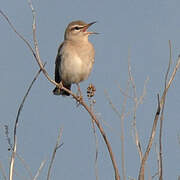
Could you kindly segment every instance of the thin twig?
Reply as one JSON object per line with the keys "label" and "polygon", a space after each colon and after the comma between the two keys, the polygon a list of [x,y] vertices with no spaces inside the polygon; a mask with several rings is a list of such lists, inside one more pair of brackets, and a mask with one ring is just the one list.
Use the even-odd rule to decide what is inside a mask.
{"label": "thin twig", "polygon": [[124,98],[122,108],[121,114],[118,110],[113,103],[106,90],[105,89],[105,94],[108,101],[111,106],[112,110],[116,113],[119,118],[121,122],[121,127],[120,125],[121,131],[121,136],[120,134],[121,142],[121,162],[122,168],[123,180],[126,180],[126,176],[125,161],[125,153],[124,138],[124,123],[125,113],[125,109],[127,101],[127,97],[129,96],[127,96],[129,88],[129,83],[128,81],[127,86],[125,91]]}
{"label": "thin twig", "polygon": [[13,147],[13,149],[11,157],[10,165],[9,174],[9,180],[12,180],[13,178],[13,174],[14,164],[16,149],[16,140]]}
{"label": "thin twig", "polygon": [[[12,180],[13,178],[13,172],[14,164],[15,156],[17,148],[17,138],[16,134],[17,128],[18,123],[20,114],[22,110],[24,103],[33,85],[39,75],[41,71],[41,69],[40,69],[35,76],[28,89],[19,107],[18,112],[17,114],[15,123],[14,128],[14,143],[12,148],[12,152],[10,164],[9,175],[9,179]],[[46,64],[42,65],[45,66],[45,65]]]}
{"label": "thin twig", "polygon": [[[33,178],[32,173],[29,166],[28,165],[22,157],[16,152],[16,157],[21,161],[28,173],[31,179]],[[13,151],[13,146],[11,142],[11,140],[9,136],[9,132],[8,125],[3,126],[5,127],[5,133],[9,147],[8,150],[9,152],[10,150]]]}
{"label": "thin twig", "polygon": [[165,89],[161,98],[160,105],[162,108],[164,101],[164,95],[165,97],[169,88],[172,83],[172,81],[173,81],[177,71],[179,69],[180,63],[180,56],[179,54],[178,59],[175,66],[171,76],[166,86],[166,89]]}
{"label": "thin twig", "polygon": [[163,106],[165,105],[163,105],[165,102],[165,97],[167,94],[167,92],[169,88],[172,83],[172,81],[173,81],[177,71],[179,69],[180,63],[180,56],[179,54],[177,62],[175,66],[169,81],[168,82],[165,89],[164,90],[163,94],[159,103],[158,102],[158,106],[157,110],[153,124],[153,125],[152,129],[151,134],[147,148],[142,160],[140,169],[139,174],[138,180],[144,180],[144,167],[149,154],[150,148],[151,150],[152,143],[154,139],[156,131],[157,122],[159,117],[159,115]]}
{"label": "thin twig", "polygon": [[100,179],[99,178],[99,176],[98,173],[99,175],[98,170],[98,160],[97,162],[98,158],[98,140],[96,131],[95,127],[94,120],[92,120],[92,126],[95,140],[96,147],[95,158],[95,170],[96,180]]}
{"label": "thin twig", "polygon": [[[98,170],[98,160],[97,162],[98,158],[98,140],[96,131],[95,127],[95,123],[93,119],[92,120],[92,127],[94,135],[96,149],[95,154],[95,172],[96,180],[100,179],[99,178],[99,176],[98,173],[99,175]],[[90,97],[88,98],[91,110],[93,112],[94,103],[92,97]]]}
{"label": "thin twig", "polygon": [[[120,127],[121,131],[121,156],[122,168],[123,180],[126,180],[126,175],[125,160],[125,147],[124,142],[125,144],[124,139],[124,133],[125,135],[124,130],[124,123],[125,113],[127,102],[127,96],[124,96],[123,104],[122,106],[121,117],[120,121],[121,119],[121,129]],[[125,90],[126,94],[127,94],[129,90],[129,82],[127,83],[126,92]]]}
{"label": "thin twig", "polygon": [[115,173],[115,178],[116,180],[120,180],[119,170],[118,169],[114,155],[112,151],[111,145],[110,144],[105,133],[103,128],[94,114],[90,109],[87,104],[83,101],[81,103],[83,107],[87,110],[90,115],[92,119],[94,119],[95,122],[100,131],[101,134],[105,142],[108,149],[109,155],[110,155],[113,166]]}
{"label": "thin twig", "polygon": [[16,152],[16,157],[20,160],[27,172],[31,180],[33,177],[31,170],[29,166],[26,162],[19,154],[19,153]]}
{"label": "thin twig", "polygon": [[23,40],[28,47],[31,51],[34,57],[36,58],[36,54],[35,53],[29,42],[18,32],[17,31],[16,29],[11,22],[8,17],[9,16],[7,16],[3,13],[4,12],[0,10],[0,14],[4,17],[12,29],[18,36],[21,40]]}
{"label": "thin twig", "polygon": [[139,104],[142,103],[144,97],[146,92],[146,85],[147,79],[145,82],[142,96],[138,99],[136,89],[136,85],[134,79],[132,75],[131,68],[130,58],[128,58],[128,73],[130,82],[132,86],[133,92],[133,99],[134,103],[133,112],[133,126],[135,139],[135,143],[139,154],[140,160],[141,162],[142,160],[142,158],[143,154],[142,156],[141,144],[140,142],[138,133],[136,125],[136,115],[137,109]]}
{"label": "thin twig", "polygon": [[138,180],[144,180],[144,172],[145,164],[149,154],[153,141],[155,136],[156,128],[160,112],[161,108],[160,110],[160,105],[159,94],[158,97],[158,105],[156,113],[154,120],[153,125],[151,132],[151,133],[148,144],[146,150],[146,151],[143,157],[141,162],[141,166],[140,168]]}
{"label": "thin twig", "polygon": [[158,146],[155,142],[155,151],[157,155],[157,160],[158,172],[155,173],[156,175],[157,173],[160,178],[160,155],[158,147]]}
{"label": "thin twig", "polygon": [[[160,119],[160,126],[159,141],[159,166],[160,164],[159,169],[159,180],[163,180],[163,169],[162,154],[162,134],[163,126],[164,112],[164,108],[165,104],[166,96],[163,96],[163,102],[164,102],[162,106],[162,109]],[[169,39],[169,45],[170,53],[169,62],[167,70],[165,77],[165,81],[164,92],[165,90],[167,85],[168,77],[170,69],[172,62],[172,53],[171,42]]]}
{"label": "thin twig", "polygon": [[51,170],[53,163],[53,162],[55,158],[55,157],[57,150],[64,144],[60,144],[61,139],[62,135],[62,128],[60,128],[60,129],[56,143],[55,147],[54,148],[51,160],[48,170],[47,180],[50,180],[50,176]]}
{"label": "thin twig", "polygon": [[44,159],[41,163],[41,164],[34,178],[33,179],[33,180],[37,180],[38,176],[39,176],[41,171],[44,166],[46,161]]}
{"label": "thin twig", "polygon": [[123,96],[127,96],[128,98],[133,99],[133,97],[125,92],[121,87],[122,86],[118,85],[119,89]]}

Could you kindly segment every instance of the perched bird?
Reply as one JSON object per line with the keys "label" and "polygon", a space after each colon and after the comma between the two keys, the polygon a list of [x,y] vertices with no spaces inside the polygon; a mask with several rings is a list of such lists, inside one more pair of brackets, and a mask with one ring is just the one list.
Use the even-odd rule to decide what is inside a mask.
{"label": "perched bird", "polygon": [[[65,31],[64,37],[64,41],[59,47],[55,63],[55,81],[58,83],[62,82],[63,86],[70,90],[73,83],[77,84],[87,79],[91,72],[94,61],[94,59],[95,51],[93,46],[88,40],[88,36],[92,34],[98,34],[94,32],[88,32],[87,29],[96,22],[93,22],[88,24],[82,21],[72,21],[67,27]],[[52,91],[56,95],[64,95],[69,96],[70,94],[65,91],[61,89],[61,90],[57,87]]]}

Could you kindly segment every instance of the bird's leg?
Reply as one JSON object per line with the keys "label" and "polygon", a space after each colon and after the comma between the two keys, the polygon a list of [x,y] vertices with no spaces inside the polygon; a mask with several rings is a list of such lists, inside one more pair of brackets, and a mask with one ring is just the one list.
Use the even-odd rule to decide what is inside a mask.
{"label": "bird's leg", "polygon": [[78,92],[79,96],[82,96],[82,94],[79,83],[77,83]]}
{"label": "bird's leg", "polygon": [[77,94],[78,100],[80,103],[83,99],[82,93],[80,87],[79,83],[76,84],[78,89]]}

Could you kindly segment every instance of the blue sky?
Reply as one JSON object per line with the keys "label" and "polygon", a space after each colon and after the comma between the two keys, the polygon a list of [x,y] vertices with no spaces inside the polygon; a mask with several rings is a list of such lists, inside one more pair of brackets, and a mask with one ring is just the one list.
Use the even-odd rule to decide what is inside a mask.
{"label": "blue sky", "polygon": [[[47,62],[46,68],[52,78],[54,73],[54,63],[59,44],[63,41],[64,31],[68,23],[74,20],[82,20],[87,22],[98,21],[91,29],[101,34],[90,37],[90,41],[94,44],[96,52],[94,68],[92,73],[88,80],[80,84],[84,94],[89,83],[93,83],[96,88],[96,100],[95,111],[102,123],[102,119],[112,127],[113,132],[103,124],[104,128],[111,143],[121,174],[121,164],[120,121],[109,105],[104,93],[105,89],[120,112],[122,111],[123,97],[119,89],[119,85],[125,90],[128,77],[128,53],[129,51],[133,76],[136,83],[138,96],[141,95],[146,78],[150,77],[147,86],[147,92],[142,105],[137,108],[137,127],[144,152],[151,130],[153,120],[157,106],[157,93],[161,93],[164,85],[164,78],[169,58],[169,49],[168,40],[172,41],[173,66],[180,52],[180,27],[179,14],[180,0],[166,0],[136,1],[132,0],[122,1],[115,0],[111,1],[95,1],[69,0],[63,1],[33,0],[37,16],[37,36],[41,58]],[[52,179],[95,179],[94,165],[95,151],[95,144],[91,121],[89,115],[81,106],[77,107],[75,101],[70,97],[65,98],[52,95],[53,85],[48,82],[42,74],[35,83],[25,103],[20,119],[18,129],[18,153],[26,160],[34,175],[42,160],[47,160],[39,179],[44,179],[47,174],[48,165],[57,137],[59,128],[63,126],[62,148],[58,150],[52,173]],[[8,174],[8,163],[10,155],[4,131],[4,124],[9,126],[10,135],[12,135],[14,123],[19,105],[31,81],[38,70],[38,66],[28,48],[15,34],[4,19],[0,16],[0,26],[1,30],[0,41],[1,52],[0,57],[0,79],[1,83],[0,90],[0,107],[1,111],[0,130],[0,160]],[[179,115],[180,97],[180,73],[178,72],[167,96],[165,111],[163,138],[164,179],[176,179],[180,173],[179,165],[180,157],[180,146],[178,142],[178,135],[180,131]],[[19,32],[32,44],[32,14],[27,1],[19,1],[1,0],[0,5],[2,11],[6,13]],[[125,118],[125,161],[127,177],[137,178],[140,162],[135,144],[132,135],[132,122],[133,118],[132,114]],[[99,148],[98,164],[99,174],[99,179],[109,180],[114,178],[112,166],[106,147],[97,129]],[[157,162],[154,143],[148,161],[148,168],[152,176],[157,172]],[[15,169],[24,176],[29,177],[19,160],[15,160]],[[129,98],[126,111],[132,110],[133,103]],[[76,86],[71,89],[76,93]],[[158,142],[157,135],[154,142]],[[20,179],[16,175],[14,179]]]}

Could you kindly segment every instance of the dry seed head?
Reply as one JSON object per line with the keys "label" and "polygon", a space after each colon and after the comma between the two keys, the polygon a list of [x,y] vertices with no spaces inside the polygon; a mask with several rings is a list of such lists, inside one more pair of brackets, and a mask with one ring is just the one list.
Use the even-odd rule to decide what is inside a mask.
{"label": "dry seed head", "polygon": [[90,98],[94,96],[95,94],[96,89],[94,85],[93,84],[89,84],[88,88],[87,89],[87,97]]}

